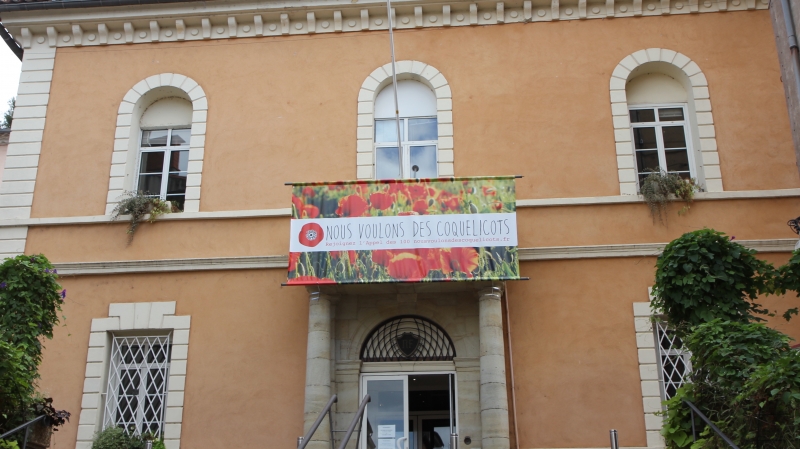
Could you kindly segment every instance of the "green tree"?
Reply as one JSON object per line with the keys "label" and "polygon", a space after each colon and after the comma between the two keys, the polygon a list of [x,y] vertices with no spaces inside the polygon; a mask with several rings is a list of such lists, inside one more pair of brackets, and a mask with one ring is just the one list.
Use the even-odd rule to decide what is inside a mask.
{"label": "green tree", "polygon": [[0,128],[10,129],[12,124],[14,108],[15,108],[15,98],[12,98],[8,103],[9,109],[4,113],[2,122],[0,122]]}
{"label": "green tree", "polygon": [[56,271],[44,255],[22,255],[5,260],[0,266],[0,434],[38,415],[50,411],[49,401],[36,394],[36,382],[39,377],[38,368],[42,358],[42,339],[52,339],[54,327],[59,323],[59,316],[66,292],[58,283]]}

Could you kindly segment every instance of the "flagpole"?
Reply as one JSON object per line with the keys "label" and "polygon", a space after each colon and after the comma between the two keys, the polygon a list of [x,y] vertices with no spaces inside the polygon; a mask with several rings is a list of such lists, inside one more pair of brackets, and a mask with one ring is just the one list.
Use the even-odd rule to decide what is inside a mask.
{"label": "flagpole", "polygon": [[399,111],[397,91],[396,65],[395,56],[395,52],[393,36],[393,24],[392,15],[391,0],[387,0],[387,10],[391,52],[392,74],[393,91],[394,95],[395,112],[397,136],[398,150],[398,160],[401,178],[403,175],[402,148],[399,115]]}

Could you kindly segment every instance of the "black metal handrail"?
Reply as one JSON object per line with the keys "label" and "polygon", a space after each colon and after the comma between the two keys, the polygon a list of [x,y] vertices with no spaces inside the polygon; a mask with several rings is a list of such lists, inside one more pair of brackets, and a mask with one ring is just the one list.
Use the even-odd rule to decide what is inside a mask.
{"label": "black metal handrail", "polygon": [[695,428],[695,422],[694,415],[697,414],[719,437],[733,449],[739,449],[731,440],[731,439],[721,432],[719,428],[714,424],[691,402],[687,400],[683,399],[682,402],[686,404],[690,408],[691,414],[692,426],[693,440],[696,441],[697,440]]}
{"label": "black metal handrail", "polygon": [[332,407],[338,400],[337,395],[333,395],[330,399],[325,407],[321,412],[306,434],[298,439],[298,449],[305,449],[311,438],[318,428],[327,413],[329,419],[331,444],[333,449],[333,426],[332,417],[330,412]]}
{"label": "black metal handrail", "polygon": [[25,435],[23,440],[23,444],[22,448],[26,449],[31,426],[39,421],[43,420],[48,416],[42,415],[38,417],[9,431],[1,435],[0,436],[0,440],[1,440],[25,428]]}
{"label": "black metal handrail", "polygon": [[346,446],[354,430],[356,425],[361,418],[367,405],[371,400],[370,395],[366,395],[363,399],[359,407],[358,411],[356,415],[351,422],[343,439],[338,449],[345,449]]}

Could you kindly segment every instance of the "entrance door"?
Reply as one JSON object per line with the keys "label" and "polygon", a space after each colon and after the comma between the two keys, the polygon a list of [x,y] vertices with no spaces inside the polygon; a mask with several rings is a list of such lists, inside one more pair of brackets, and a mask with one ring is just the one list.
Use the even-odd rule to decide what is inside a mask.
{"label": "entrance door", "polygon": [[455,377],[454,373],[414,373],[405,375],[390,375],[368,374],[362,375],[361,395],[371,395],[371,401],[367,406],[362,424],[360,449],[449,449],[449,437],[452,432],[456,432],[456,404]]}
{"label": "entrance door", "polygon": [[408,399],[408,376],[372,376],[364,375],[362,379],[362,397],[369,393],[371,400],[366,409],[365,420],[362,426],[362,439],[365,443],[363,447],[367,449],[408,449],[409,432],[408,423],[409,410]]}

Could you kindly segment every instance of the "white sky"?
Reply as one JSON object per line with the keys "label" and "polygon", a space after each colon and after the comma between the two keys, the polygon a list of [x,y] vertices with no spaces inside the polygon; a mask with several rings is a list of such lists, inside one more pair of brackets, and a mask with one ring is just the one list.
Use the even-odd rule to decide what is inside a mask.
{"label": "white sky", "polygon": [[21,65],[20,61],[2,40],[0,40],[0,114],[4,113],[8,108],[8,101],[12,98],[16,96],[19,80]]}

